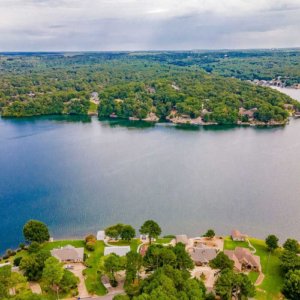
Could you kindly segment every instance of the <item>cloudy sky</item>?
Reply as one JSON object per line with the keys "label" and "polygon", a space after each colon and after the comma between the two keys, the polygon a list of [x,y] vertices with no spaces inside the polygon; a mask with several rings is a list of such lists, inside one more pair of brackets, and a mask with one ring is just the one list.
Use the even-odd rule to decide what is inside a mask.
{"label": "cloudy sky", "polygon": [[0,0],[0,51],[75,51],[148,50],[221,49],[287,47],[300,47],[300,0]]}

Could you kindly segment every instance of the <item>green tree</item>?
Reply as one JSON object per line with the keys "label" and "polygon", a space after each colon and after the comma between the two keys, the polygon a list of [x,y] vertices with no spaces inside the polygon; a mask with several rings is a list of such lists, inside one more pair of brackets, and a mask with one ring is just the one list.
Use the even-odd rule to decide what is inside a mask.
{"label": "green tree", "polygon": [[116,283],[116,278],[117,272],[118,272],[125,269],[125,261],[123,257],[121,257],[114,253],[113,253],[106,256],[101,257],[100,261],[99,270],[103,275],[107,275],[110,279],[112,283]]}
{"label": "green tree", "polygon": [[132,251],[131,251],[126,254],[125,266],[126,274],[126,279],[130,280],[132,283],[136,278],[138,279],[139,278],[139,274],[143,265],[143,259],[142,255],[136,252]]}
{"label": "green tree", "polygon": [[41,248],[39,243],[37,242],[32,242],[28,248],[28,253],[30,254],[34,253],[38,253],[39,252]]}
{"label": "green tree", "polygon": [[64,292],[68,292],[72,289],[76,288],[80,281],[79,277],[74,275],[73,273],[66,269],[63,269],[63,276],[60,282],[60,287]]}
{"label": "green tree", "polygon": [[45,266],[43,270],[43,277],[49,281],[51,284],[53,288],[55,283],[57,286],[61,281],[63,277],[64,273],[63,267],[62,269],[63,264],[59,262],[59,260],[54,257],[49,257],[45,262]]}
{"label": "green tree", "polygon": [[186,252],[185,247],[186,247],[184,243],[178,242],[175,247],[171,248],[170,248],[174,253],[176,256],[176,258],[173,263],[175,267],[176,268],[182,270],[191,270],[195,267],[193,262],[188,252]]}
{"label": "green tree", "polygon": [[124,225],[122,228],[120,235],[123,240],[129,241],[133,238],[135,237],[136,233],[134,228],[130,225]]}
{"label": "green tree", "polygon": [[148,220],[141,226],[140,230],[139,230],[141,234],[145,234],[148,235],[149,239],[149,243],[151,246],[151,239],[160,235],[161,233],[162,232],[160,227],[157,223],[152,220]]}
{"label": "green tree", "polygon": [[248,299],[255,296],[255,288],[248,276],[242,273],[236,275],[232,270],[228,269],[222,269],[221,274],[216,281],[214,286],[216,294],[220,296],[221,300],[230,300],[233,298],[238,300],[239,299],[247,300]]}
{"label": "green tree", "polygon": [[284,284],[282,292],[287,299],[294,300],[299,300],[300,298],[300,270],[293,270],[295,271],[290,270],[286,275],[284,280]]}
{"label": "green tree", "polygon": [[300,257],[296,254],[298,253],[291,251],[285,250],[280,254],[281,266],[285,272],[287,272],[291,270],[300,270]]}
{"label": "green tree", "polygon": [[105,235],[111,238],[118,239],[118,238],[120,235],[122,231],[124,224],[120,223],[118,223],[115,225],[110,226],[105,229]]}
{"label": "green tree", "polygon": [[13,264],[15,266],[19,266],[21,262],[22,258],[23,257],[18,257],[14,259]]}
{"label": "green tree", "polygon": [[291,251],[297,253],[299,253],[300,251],[299,252],[300,248],[299,250],[299,244],[297,240],[288,238],[284,244],[283,243],[283,248],[286,250]]}
{"label": "green tree", "polygon": [[216,235],[215,234],[214,230],[210,229],[208,230],[207,230],[206,234],[202,236],[212,238]]}
{"label": "green tree", "polygon": [[266,239],[265,241],[267,246],[270,251],[274,251],[275,250],[279,247],[278,243],[279,239],[274,235],[269,235]]}
{"label": "green tree", "polygon": [[50,236],[48,227],[43,223],[39,221],[35,220],[31,220],[27,222],[23,228],[23,234],[26,242],[33,242],[35,241],[39,243],[42,243],[49,240]]}
{"label": "green tree", "polygon": [[221,269],[219,270],[228,269],[233,270],[234,266],[234,261],[230,260],[228,256],[223,252],[219,252],[217,256],[213,259],[210,262],[210,267],[213,269]]}

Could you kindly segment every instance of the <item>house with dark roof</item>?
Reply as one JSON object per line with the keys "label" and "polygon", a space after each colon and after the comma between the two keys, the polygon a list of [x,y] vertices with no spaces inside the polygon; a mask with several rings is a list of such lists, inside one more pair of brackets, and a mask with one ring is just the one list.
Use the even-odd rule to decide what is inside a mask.
{"label": "house with dark roof", "polygon": [[54,249],[50,251],[52,256],[56,258],[61,262],[82,262],[83,260],[84,252],[84,248],[75,248],[75,247],[71,245],[67,245],[66,247]]}
{"label": "house with dark roof", "polygon": [[199,244],[193,248],[192,252],[190,252],[190,255],[194,263],[199,266],[204,266],[208,265],[210,260],[214,259],[217,255],[217,252],[215,248],[206,246],[206,245],[201,243]]}
{"label": "house with dark roof", "polygon": [[237,272],[241,272],[244,270],[252,270],[256,271],[261,272],[260,256],[255,255],[247,248],[236,247],[235,251],[229,250],[225,250],[224,253],[225,254],[229,257],[229,259],[234,261],[234,270]]}

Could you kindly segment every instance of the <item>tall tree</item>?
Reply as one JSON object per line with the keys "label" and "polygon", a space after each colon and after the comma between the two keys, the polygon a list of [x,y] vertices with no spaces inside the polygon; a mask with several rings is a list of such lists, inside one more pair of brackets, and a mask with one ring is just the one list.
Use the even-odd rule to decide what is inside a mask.
{"label": "tall tree", "polygon": [[274,235],[269,235],[266,239],[265,241],[267,246],[268,247],[270,251],[274,251],[275,250],[279,247],[278,243],[279,239]]}
{"label": "tall tree", "polygon": [[39,243],[42,243],[49,240],[50,236],[48,227],[42,222],[35,220],[30,220],[24,225],[23,230],[23,234],[26,242],[30,242],[30,243],[35,241]]}
{"label": "tall tree", "polygon": [[177,243],[175,247],[171,248],[172,250],[176,256],[176,258],[174,262],[175,268],[182,270],[191,270],[195,267],[190,255],[189,254],[185,249],[186,245],[180,242],[178,243]]}
{"label": "tall tree", "polygon": [[122,231],[122,229],[124,225],[125,224],[119,223],[118,223],[115,225],[110,226],[105,229],[105,235],[111,238],[118,239],[118,238],[120,235]]}
{"label": "tall tree", "polygon": [[131,251],[126,254],[125,266],[126,274],[126,279],[127,279],[133,282],[136,278],[139,279],[139,274],[141,271],[143,263],[143,259],[142,255],[136,252],[132,251]]}
{"label": "tall tree", "polygon": [[53,288],[55,283],[57,286],[61,281],[63,277],[64,273],[63,267],[62,269],[63,264],[59,262],[59,260],[54,257],[51,257],[47,259],[45,263],[45,267],[43,271],[43,276],[46,280],[47,278],[51,284]]}
{"label": "tall tree", "polygon": [[152,220],[148,220],[141,226],[140,230],[139,230],[141,234],[145,234],[148,235],[149,238],[149,242],[151,246],[151,239],[160,235],[162,231],[160,227],[156,222]]}
{"label": "tall tree", "polygon": [[80,281],[79,277],[74,275],[73,273],[66,269],[64,269],[63,272],[63,276],[60,282],[60,288],[65,292],[69,292],[72,288],[76,288]]}
{"label": "tall tree", "polygon": [[28,253],[30,254],[34,253],[38,253],[41,249],[41,247],[39,243],[34,241],[35,242],[32,242],[28,248]]}
{"label": "tall tree", "polygon": [[208,230],[207,230],[206,234],[202,236],[212,238],[216,235],[215,234],[214,230],[210,229]]}
{"label": "tall tree", "polygon": [[300,252],[299,243],[297,240],[288,238],[284,244],[283,243],[283,248],[286,250],[291,251],[297,253],[299,253]]}
{"label": "tall tree", "polygon": [[234,266],[234,261],[230,260],[228,256],[223,252],[219,252],[217,256],[213,259],[210,262],[210,267],[213,269],[220,269],[220,270],[224,269],[228,269],[233,270]]}
{"label": "tall tree", "polygon": [[116,278],[117,272],[118,272],[125,269],[125,262],[123,257],[121,257],[114,253],[113,253],[106,256],[101,257],[100,261],[99,270],[101,273],[107,275],[110,279],[112,283],[116,283]]}
{"label": "tall tree", "polygon": [[136,233],[134,228],[130,225],[124,225],[122,228],[120,235],[123,240],[129,241],[133,238],[135,237]]}
{"label": "tall tree", "polygon": [[300,270],[293,270],[295,271],[290,270],[286,275],[284,280],[284,284],[282,292],[287,299],[294,300],[299,300],[300,298]]}

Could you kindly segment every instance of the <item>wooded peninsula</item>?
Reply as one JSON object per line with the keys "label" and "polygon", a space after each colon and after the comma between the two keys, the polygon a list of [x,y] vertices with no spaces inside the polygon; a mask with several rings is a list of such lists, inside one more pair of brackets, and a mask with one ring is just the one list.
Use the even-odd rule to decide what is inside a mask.
{"label": "wooded peninsula", "polygon": [[[247,80],[260,79],[271,80],[280,77],[286,86],[300,82],[300,75],[293,66],[300,64],[300,50],[286,50],[272,51],[252,50],[254,51],[186,52],[147,52],[61,53],[0,53],[0,108],[2,117],[18,117],[44,115],[75,114],[79,115],[96,114],[100,116],[152,121],[167,120],[176,123],[204,125],[215,124],[225,125],[230,124],[272,125],[285,124],[289,116],[300,115],[300,103],[274,89],[253,84]],[[291,68],[285,68],[290,62]],[[240,63],[241,69],[235,69]]]}

